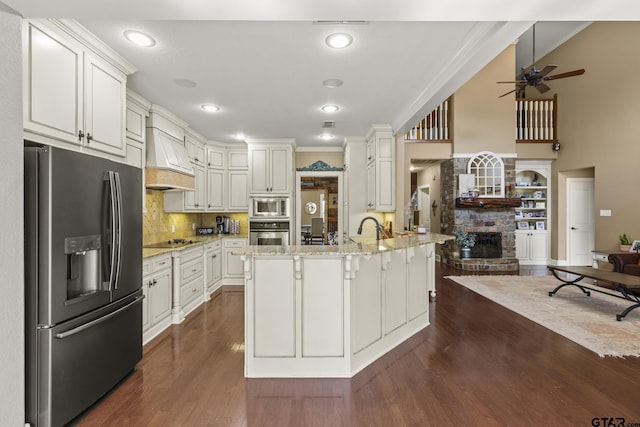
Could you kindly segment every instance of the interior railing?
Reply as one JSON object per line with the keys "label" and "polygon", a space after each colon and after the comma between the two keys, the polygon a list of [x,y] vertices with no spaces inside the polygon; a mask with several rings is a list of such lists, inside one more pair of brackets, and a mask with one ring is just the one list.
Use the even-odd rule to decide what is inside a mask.
{"label": "interior railing", "polygon": [[[516,122],[515,137],[517,143],[557,142],[557,94],[553,98],[547,99],[516,98],[515,107]],[[452,107],[452,100],[450,96],[441,104],[424,118],[413,128],[405,134],[405,142],[452,142],[453,138],[451,123]]]}
{"label": "interior railing", "polygon": [[451,103],[452,99],[450,96],[424,118],[413,128],[405,134],[405,141],[414,142],[452,142],[451,121]]}
{"label": "interior railing", "polygon": [[540,99],[516,98],[516,143],[543,142],[557,142],[557,94],[551,99]]}

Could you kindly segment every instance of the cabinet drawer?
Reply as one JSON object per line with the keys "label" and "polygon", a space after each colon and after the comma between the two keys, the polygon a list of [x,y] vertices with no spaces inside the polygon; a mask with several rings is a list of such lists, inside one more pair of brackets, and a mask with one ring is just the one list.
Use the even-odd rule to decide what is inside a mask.
{"label": "cabinet drawer", "polygon": [[206,244],[205,247],[205,251],[208,251],[220,249],[222,247],[222,243],[219,239],[218,241],[211,242]]}
{"label": "cabinet drawer", "polygon": [[142,269],[142,273],[143,277],[147,276],[148,275],[152,272],[151,267],[151,260],[143,260]]}
{"label": "cabinet drawer", "polygon": [[151,266],[152,272],[157,272],[171,267],[171,257],[167,255],[168,256],[155,257],[151,259]]}
{"label": "cabinet drawer", "polygon": [[165,255],[160,255],[149,258],[143,260],[142,271],[143,276],[170,268],[171,268],[171,256],[167,254]]}
{"label": "cabinet drawer", "polygon": [[247,243],[246,239],[224,239],[224,247],[229,247],[236,248],[245,246]]}
{"label": "cabinet drawer", "polygon": [[199,296],[203,294],[203,285],[200,280],[195,280],[189,283],[182,287],[181,292],[181,304],[183,307],[187,305]]}
{"label": "cabinet drawer", "polygon": [[186,263],[182,265],[181,271],[182,275],[181,277],[183,286],[187,283],[191,281],[200,276],[201,277],[203,273],[203,261],[200,257],[200,259],[194,260]]}
{"label": "cabinet drawer", "polygon": [[198,245],[197,247],[186,249],[182,251],[180,255],[182,263],[184,264],[190,261],[195,259],[202,258],[203,254],[203,245]]}

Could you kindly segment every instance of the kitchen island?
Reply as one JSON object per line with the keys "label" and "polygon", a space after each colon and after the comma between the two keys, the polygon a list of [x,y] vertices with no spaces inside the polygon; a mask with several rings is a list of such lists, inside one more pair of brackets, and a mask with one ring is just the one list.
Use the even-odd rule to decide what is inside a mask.
{"label": "kitchen island", "polygon": [[351,244],[328,246],[248,246],[233,252],[243,257],[245,277],[245,377],[350,377],[429,324],[429,292],[435,291],[435,244],[451,240],[452,236],[430,233],[377,241],[373,239],[353,238]]}

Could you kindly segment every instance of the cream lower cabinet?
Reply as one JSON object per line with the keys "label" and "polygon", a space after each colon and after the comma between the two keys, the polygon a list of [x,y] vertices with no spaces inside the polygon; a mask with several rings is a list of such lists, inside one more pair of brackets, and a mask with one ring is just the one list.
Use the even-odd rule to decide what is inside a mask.
{"label": "cream lower cabinet", "polygon": [[516,257],[522,265],[546,265],[548,261],[548,231],[544,230],[517,230],[515,233]]}
{"label": "cream lower cabinet", "polygon": [[334,253],[322,255],[291,254],[245,255],[245,377],[350,377],[429,324],[429,292],[433,289],[435,243],[367,255]]}
{"label": "cream lower cabinet", "polygon": [[172,271],[171,268],[171,258],[170,254],[165,254],[145,259],[143,262],[143,282],[142,287],[144,296],[143,305],[143,344],[147,343],[171,324],[172,291],[171,280]]}
{"label": "cream lower cabinet", "polygon": [[226,237],[221,240],[223,240],[223,246],[222,250],[223,254],[223,283],[226,285],[242,285],[244,282],[244,269],[242,257],[237,255],[233,255],[232,252],[248,244],[247,238],[236,238]]}
{"label": "cream lower cabinet", "polygon": [[204,253],[205,251],[205,296],[207,301],[215,291],[221,287],[222,281],[222,240],[218,240],[213,242],[205,244]]}
{"label": "cream lower cabinet", "polygon": [[172,263],[173,279],[172,288],[173,292],[172,319],[173,323],[181,323],[187,315],[201,304],[205,300],[204,265],[204,245],[199,245],[178,251],[172,251]]}

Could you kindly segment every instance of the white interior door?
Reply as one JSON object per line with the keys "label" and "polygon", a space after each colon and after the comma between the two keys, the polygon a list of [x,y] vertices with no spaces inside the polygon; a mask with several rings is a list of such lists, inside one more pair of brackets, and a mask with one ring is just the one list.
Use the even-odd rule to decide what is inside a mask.
{"label": "white interior door", "polygon": [[592,265],[592,252],[594,249],[595,220],[594,216],[594,183],[593,178],[567,178],[567,231],[568,235],[567,240],[567,258],[570,265],[577,265],[588,266]]}
{"label": "white interior door", "polygon": [[431,208],[430,185],[419,187],[418,197],[419,197],[418,203],[419,203],[418,209],[420,209],[422,215],[421,226],[425,227],[427,232],[431,231]]}

